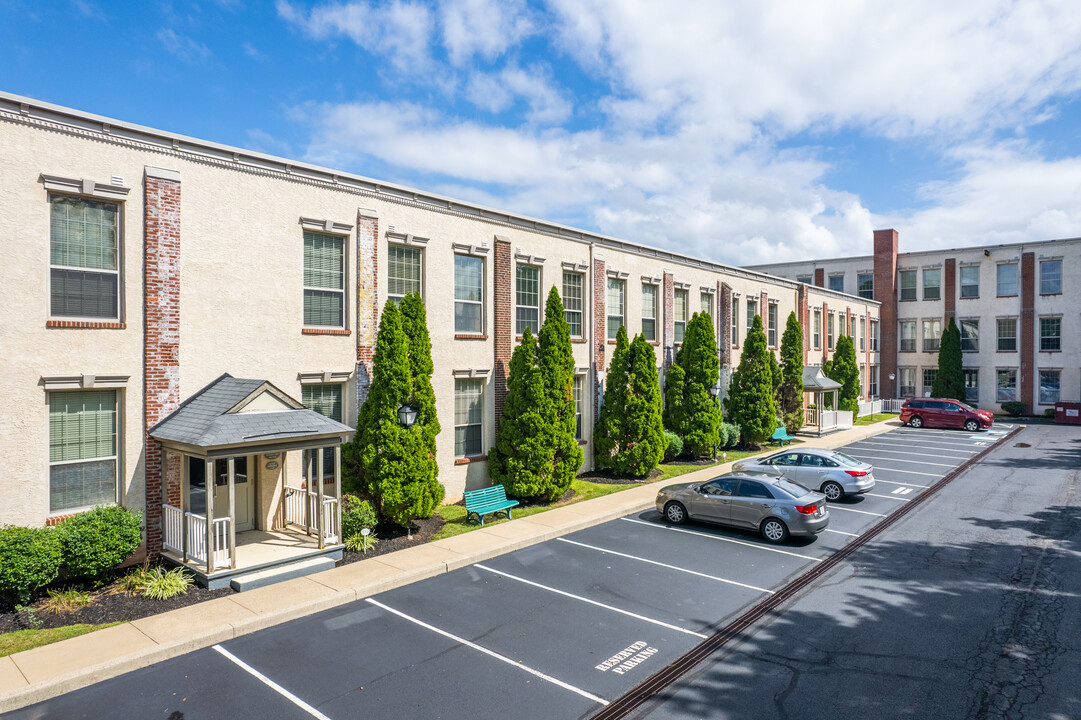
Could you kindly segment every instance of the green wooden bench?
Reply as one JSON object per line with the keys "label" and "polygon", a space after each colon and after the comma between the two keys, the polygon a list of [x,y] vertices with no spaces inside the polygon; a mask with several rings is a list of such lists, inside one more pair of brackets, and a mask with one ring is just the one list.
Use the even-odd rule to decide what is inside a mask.
{"label": "green wooden bench", "polygon": [[783,446],[796,439],[794,436],[788,434],[786,428],[782,425],[775,430],[770,440],[771,443],[778,443]]}
{"label": "green wooden bench", "polygon": [[491,487],[477,490],[465,491],[464,498],[467,514],[467,523],[474,515],[481,526],[484,526],[484,515],[504,512],[507,518],[511,519],[511,508],[520,504],[517,500],[507,500],[504,485],[495,485]]}

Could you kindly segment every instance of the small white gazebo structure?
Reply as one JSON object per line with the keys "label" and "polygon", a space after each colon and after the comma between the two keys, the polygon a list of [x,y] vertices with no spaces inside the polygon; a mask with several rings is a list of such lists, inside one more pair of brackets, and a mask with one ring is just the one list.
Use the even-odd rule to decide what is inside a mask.
{"label": "small white gazebo structure", "polygon": [[[838,410],[840,383],[825,376],[821,366],[808,366],[803,368],[803,381],[805,402],[808,394],[813,397],[812,403],[814,407],[805,407],[805,425],[816,427],[819,436],[829,431],[852,428],[852,412]],[[831,396],[831,410],[825,410],[823,401],[826,395]]]}

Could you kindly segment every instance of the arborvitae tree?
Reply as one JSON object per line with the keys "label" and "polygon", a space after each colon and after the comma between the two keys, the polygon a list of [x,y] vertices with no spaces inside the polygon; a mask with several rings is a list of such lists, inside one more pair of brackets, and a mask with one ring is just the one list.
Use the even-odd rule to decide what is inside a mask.
{"label": "arborvitae tree", "polygon": [[493,482],[504,486],[509,496],[525,499],[546,499],[550,498],[553,454],[553,435],[551,399],[545,384],[545,379],[537,363],[537,342],[527,326],[519,345],[514,351],[511,358],[503,416],[500,422],[496,444],[488,454],[489,472]]}
{"label": "arborvitae tree", "polygon": [[382,516],[399,525],[408,526],[414,518],[429,516],[443,496],[443,488],[438,482],[434,455],[428,451],[425,428],[415,425],[407,429],[398,422],[398,409],[404,404],[413,402],[408,340],[403,329],[402,315],[397,305],[388,300],[383,312],[374,354],[372,380],[367,399],[359,414],[357,434],[344,453],[352,482],[360,492],[370,498]]}
{"label": "arborvitae tree", "polygon": [[719,361],[712,323],[707,314],[695,313],[688,324],[684,340],[677,354],[673,368],[678,366],[682,372],[682,379],[669,373],[666,383],[666,400],[670,395],[673,401],[669,428],[683,439],[684,451],[694,455],[705,455],[711,453],[719,442],[719,430],[722,419],[721,409],[709,390],[719,380]]}
{"label": "arborvitae tree", "polygon": [[546,494],[548,499],[556,499],[566,492],[581,466],[584,453],[576,438],[576,410],[573,392],[574,376],[574,360],[570,338],[570,330],[565,318],[565,311],[558,291],[552,286],[546,304],[544,321],[539,333],[538,365],[549,400],[547,407],[551,410],[552,440],[552,469]]}
{"label": "arborvitae tree", "polygon": [[686,423],[686,412],[683,401],[683,392],[686,374],[681,366],[677,363],[670,366],[665,374],[664,391],[663,423],[666,430],[674,433],[678,436],[682,447],[682,431]]}
{"label": "arborvitae tree", "polygon": [[841,384],[838,401],[838,410],[857,412],[860,393],[859,372],[852,337],[843,335],[838,338],[833,359],[824,365],[824,372],[827,376]]}
{"label": "arborvitae tree", "polygon": [[771,379],[775,400],[779,404],[779,394],[782,382],[783,381],[781,367],[776,355],[772,350],[768,350]]}
{"label": "arborvitae tree", "polygon": [[772,378],[766,340],[760,316],[756,315],[745,340],[739,365],[733,375],[725,405],[729,421],[739,426],[744,444],[760,443],[769,439],[777,426],[776,409],[772,387]]}
{"label": "arborvitae tree", "polygon": [[802,427],[804,421],[803,402],[803,331],[793,311],[788,317],[781,344],[781,385],[775,393],[784,424],[788,433],[793,434]]}
{"label": "arborvitae tree", "polygon": [[627,373],[629,348],[625,326],[621,326],[617,332],[616,344],[605,382],[603,401],[594,429],[594,460],[599,467],[614,467],[612,458],[621,448],[624,435],[623,424],[628,382]]}
{"label": "arborvitae tree", "polygon": [[963,360],[960,331],[951,316],[948,327],[942,333],[938,358],[938,370],[932,388],[932,396],[940,398],[952,398],[964,402],[966,398],[963,371]]}
{"label": "arborvitae tree", "polygon": [[430,517],[445,495],[445,489],[438,481],[439,472],[436,460],[436,439],[441,429],[436,410],[436,399],[431,380],[434,369],[431,352],[431,344],[426,319],[426,307],[419,294],[409,293],[400,302],[403,329],[408,342],[408,352],[412,384],[411,406],[417,411],[414,427],[420,427],[425,449],[430,459],[430,478],[416,478],[417,486],[418,517]]}

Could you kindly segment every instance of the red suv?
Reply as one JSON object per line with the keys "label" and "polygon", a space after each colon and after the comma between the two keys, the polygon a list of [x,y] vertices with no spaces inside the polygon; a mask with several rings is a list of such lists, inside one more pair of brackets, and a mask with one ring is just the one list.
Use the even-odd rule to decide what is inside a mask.
{"label": "red suv", "polygon": [[922,398],[906,400],[900,412],[900,421],[916,428],[923,427],[962,428],[970,432],[992,427],[994,415],[988,411],[977,409],[957,400],[949,399]]}

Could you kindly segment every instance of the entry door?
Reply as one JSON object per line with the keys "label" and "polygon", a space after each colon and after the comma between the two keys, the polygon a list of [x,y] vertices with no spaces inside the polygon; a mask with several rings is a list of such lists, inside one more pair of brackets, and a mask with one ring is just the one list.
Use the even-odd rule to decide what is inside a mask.
{"label": "entry door", "polygon": [[[242,456],[234,458],[235,512],[236,531],[240,532],[254,529],[255,502],[254,493],[254,478],[249,471],[248,457]],[[228,467],[226,459],[217,459],[215,463],[215,507],[215,517],[225,517],[228,513]]]}

